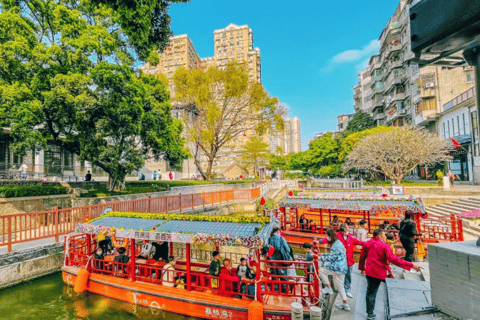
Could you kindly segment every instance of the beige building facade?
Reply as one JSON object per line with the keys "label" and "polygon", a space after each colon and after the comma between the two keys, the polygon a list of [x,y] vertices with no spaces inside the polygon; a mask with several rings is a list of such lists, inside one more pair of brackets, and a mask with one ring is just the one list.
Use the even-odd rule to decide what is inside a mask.
{"label": "beige building facade", "polygon": [[284,121],[284,131],[280,132],[276,131],[269,135],[269,149],[270,153],[277,155],[288,155],[288,154],[301,152],[301,125],[300,121],[298,117],[292,118],[286,118]]}

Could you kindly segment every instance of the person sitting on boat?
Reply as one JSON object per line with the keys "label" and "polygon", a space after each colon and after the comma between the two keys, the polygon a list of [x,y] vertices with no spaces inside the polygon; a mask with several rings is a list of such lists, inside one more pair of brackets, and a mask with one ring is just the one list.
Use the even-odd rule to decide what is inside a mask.
{"label": "person sitting on boat", "polygon": [[162,261],[166,262],[170,260],[169,257],[169,247],[168,242],[164,241],[166,242],[158,241],[160,242],[152,242],[152,246],[154,247],[154,253],[152,259],[153,259],[157,261]]}
{"label": "person sitting on boat", "polygon": [[[238,266],[236,274],[241,278],[245,278],[250,280],[254,280],[255,278],[255,272],[248,262],[247,259],[242,257],[240,260],[240,265]],[[253,295],[255,290],[254,284],[248,284],[248,294]],[[247,287],[246,283],[242,283],[241,286],[241,293],[246,293],[246,287]]]}
{"label": "person sitting on boat", "polygon": [[[125,247],[119,247],[118,250],[119,255],[115,256],[114,258],[114,262],[127,263],[128,263],[130,258],[129,257],[128,255],[125,255],[126,250]],[[125,265],[122,269],[124,274],[126,274],[127,267]]]}
{"label": "person sitting on boat", "polygon": [[330,226],[339,226],[342,222],[338,217],[336,214],[330,222]]}
{"label": "person sitting on boat", "polygon": [[103,233],[98,235],[97,238],[99,242],[98,244],[102,249],[104,255],[107,254],[113,254],[114,247],[113,245],[112,238],[112,234],[108,232],[109,233]]}
{"label": "person sitting on boat", "polygon": [[[103,251],[101,247],[98,247],[95,251],[94,259],[99,260],[104,260],[104,255]],[[95,261],[95,268],[98,269],[103,270],[104,265],[103,261]]]}
{"label": "person sitting on boat", "polygon": [[[212,276],[218,277],[220,275],[220,271],[221,267],[220,260],[221,257],[219,252],[218,251],[214,251],[212,254],[213,259],[209,267],[209,274]],[[218,286],[217,279],[210,279],[212,280],[211,283],[212,288],[217,288]]]}
{"label": "person sitting on boat", "polygon": [[231,268],[232,264],[231,260],[227,258],[226,257],[223,261],[223,267],[221,268],[220,275],[220,284],[221,282],[220,288],[226,292],[227,294],[230,293],[234,292],[234,291],[238,286],[237,287],[238,282],[240,282],[242,277],[236,275],[234,270]]}
{"label": "person sitting on boat", "polygon": [[[271,260],[275,260],[292,261],[293,257],[291,254],[292,251],[286,240],[280,236],[280,229],[276,226],[272,231],[271,235],[267,243],[274,248],[274,252],[272,256],[271,255]],[[283,281],[288,281],[288,279],[283,277],[277,277],[280,276],[286,276],[288,271],[286,267],[290,266],[292,264],[290,263],[280,265],[278,264],[271,269],[271,273],[274,277],[273,278],[274,280]],[[283,293],[286,293],[286,284],[282,284],[281,289]],[[278,284],[275,284],[275,290],[278,291]]]}
{"label": "person sitting on boat", "polygon": [[152,244],[150,243],[147,243],[143,244],[141,252],[137,259],[142,259],[146,260],[151,259],[155,252],[154,253],[154,248]]}
{"label": "person sitting on boat", "polygon": [[316,225],[313,220],[310,220],[309,225],[310,225],[310,229],[312,233],[316,233]]}
{"label": "person sitting on boat", "polygon": [[167,262],[163,268],[162,279],[162,285],[170,287],[174,287],[175,285],[175,275],[176,271],[174,267],[176,261],[174,256],[169,256],[171,257],[167,258]]}
{"label": "person sitting on boat", "polygon": [[363,241],[364,242],[368,240],[368,222],[365,220],[361,220],[359,224],[359,227],[356,234],[359,241]]}
{"label": "person sitting on boat", "polygon": [[307,223],[307,219],[305,217],[303,213],[300,217],[299,222],[302,232],[303,231],[307,229],[306,227]]}
{"label": "person sitting on boat", "polygon": [[178,289],[185,289],[186,277],[185,273],[182,273],[181,275],[175,278],[175,287]]}
{"label": "person sitting on boat", "polygon": [[[304,248],[306,254],[305,256],[305,260],[306,262],[310,262],[314,261],[312,249],[312,245],[310,243],[306,242],[307,243],[304,243],[302,247]],[[311,266],[307,266],[307,270],[306,281],[309,282],[313,278],[311,274],[312,270]]]}
{"label": "person sitting on boat", "polygon": [[327,239],[331,247],[330,253],[322,254],[320,255],[319,260],[324,264],[319,271],[319,275],[325,287],[324,292],[326,294],[333,294],[333,292],[328,276],[332,275],[335,286],[339,291],[343,301],[343,303],[338,303],[336,306],[341,309],[348,311],[350,310],[344,285],[345,279],[345,275],[347,272],[347,259],[346,250],[343,244],[338,238],[337,233],[333,230],[327,230]]}

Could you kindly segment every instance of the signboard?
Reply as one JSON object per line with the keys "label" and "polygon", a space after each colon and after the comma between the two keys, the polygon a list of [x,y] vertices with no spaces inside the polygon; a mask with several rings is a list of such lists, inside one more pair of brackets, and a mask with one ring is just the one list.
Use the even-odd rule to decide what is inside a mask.
{"label": "signboard", "polygon": [[[180,243],[192,243],[193,234],[172,233],[160,232],[137,231],[131,230],[124,230],[116,229],[115,232],[115,236],[121,238],[126,238],[140,240],[160,241],[164,241]],[[77,231],[80,233],[97,234],[109,227],[107,227],[89,224],[77,224]]]}
{"label": "signboard", "polygon": [[172,233],[152,232],[141,231],[125,230],[116,230],[116,237],[125,238],[135,239],[139,240],[162,241],[174,242],[179,243],[191,243],[193,234]]}
{"label": "signboard", "polygon": [[394,185],[393,187],[392,185],[391,194],[394,195],[404,195],[404,190],[403,186],[399,185]]}

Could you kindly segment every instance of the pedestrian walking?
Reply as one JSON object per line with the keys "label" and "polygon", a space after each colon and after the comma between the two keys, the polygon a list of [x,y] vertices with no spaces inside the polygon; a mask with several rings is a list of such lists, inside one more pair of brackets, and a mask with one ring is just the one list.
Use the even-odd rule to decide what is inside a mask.
{"label": "pedestrian walking", "polygon": [[169,179],[172,180],[173,180],[173,174],[171,171],[169,174]]}
{"label": "pedestrian walking", "polygon": [[405,219],[401,222],[400,226],[400,230],[399,234],[400,240],[406,252],[405,261],[413,262],[414,258],[414,254],[415,246],[414,248],[415,236],[422,235],[417,232],[416,224],[414,221],[414,214],[407,211],[405,214]]}
{"label": "pedestrian walking", "polygon": [[451,171],[453,170],[448,170],[447,176],[448,176],[450,183],[450,184],[453,188],[454,182],[454,181],[456,178],[455,174]]}
{"label": "pedestrian walking", "polygon": [[157,173],[155,170],[153,173],[153,180],[156,181],[157,179]]}
{"label": "pedestrian walking", "polygon": [[85,180],[86,182],[90,182],[92,179],[92,175],[90,171],[87,171],[87,174],[85,176]]}
{"label": "pedestrian walking", "polygon": [[385,282],[387,275],[390,271],[389,262],[404,269],[409,270],[413,269],[419,271],[421,268],[412,263],[399,258],[393,254],[391,247],[386,242],[385,230],[381,229],[376,229],[373,233],[373,238],[365,243],[362,249],[359,262],[359,270],[366,275],[367,283],[366,299],[367,315],[367,320],[372,320],[377,318],[374,312],[377,292],[381,282]]}
{"label": "pedestrian walking", "polygon": [[19,169],[19,170],[21,173],[21,178],[22,180],[26,180],[27,178],[27,172],[28,166],[24,163],[22,163],[22,164]]}
{"label": "pedestrian walking", "polygon": [[347,271],[345,275],[344,287],[346,292],[347,297],[354,298],[350,291],[351,289],[351,274],[354,263],[355,265],[354,252],[354,246],[364,246],[365,242],[358,240],[350,235],[349,234],[349,226],[346,224],[342,224],[339,229],[337,235],[344,246],[346,250],[347,264]]}

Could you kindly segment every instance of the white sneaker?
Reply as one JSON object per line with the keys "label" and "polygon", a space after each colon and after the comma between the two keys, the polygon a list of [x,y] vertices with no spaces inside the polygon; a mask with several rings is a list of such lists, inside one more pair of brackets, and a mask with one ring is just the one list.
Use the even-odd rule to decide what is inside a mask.
{"label": "white sneaker", "polygon": [[349,298],[353,298],[353,296],[350,292],[346,292],[346,296]]}
{"label": "white sneaker", "polygon": [[325,287],[323,290],[323,293],[326,295],[333,294],[333,290],[334,289]]}
{"label": "white sneaker", "polygon": [[339,303],[338,302],[335,306],[340,309],[342,309],[346,311],[350,311],[351,309],[349,305],[347,304]]}

